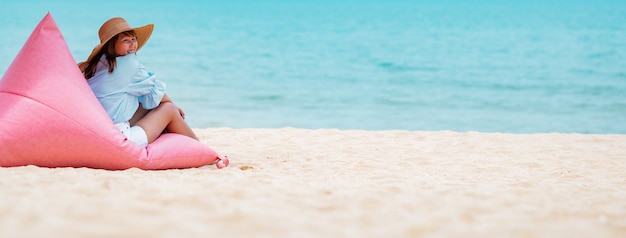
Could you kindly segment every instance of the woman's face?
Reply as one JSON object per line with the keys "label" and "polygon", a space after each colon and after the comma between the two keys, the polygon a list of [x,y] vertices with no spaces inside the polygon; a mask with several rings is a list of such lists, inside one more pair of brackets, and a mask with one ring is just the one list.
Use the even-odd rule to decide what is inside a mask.
{"label": "woman's face", "polygon": [[115,44],[115,52],[117,56],[124,56],[131,53],[135,53],[138,45],[136,37],[131,35],[124,34],[120,34]]}

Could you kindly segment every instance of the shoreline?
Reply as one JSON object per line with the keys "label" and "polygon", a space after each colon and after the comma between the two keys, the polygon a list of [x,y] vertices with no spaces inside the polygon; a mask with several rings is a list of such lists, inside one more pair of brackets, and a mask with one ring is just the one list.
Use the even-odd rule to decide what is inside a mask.
{"label": "shoreline", "polygon": [[315,130],[292,128],[269,129],[193,128],[201,141],[232,160],[229,168],[218,170],[213,166],[178,170],[146,171],[135,169],[112,171],[82,168],[41,168],[34,166],[0,168],[2,201],[0,205],[0,235],[4,237],[108,237],[112,236],[189,237],[219,236],[288,237],[298,236],[327,237],[503,236],[618,237],[626,234],[626,211],[622,202],[626,200],[626,165],[623,161],[626,155],[626,135],[544,133],[524,134],[439,131],[373,131],[322,129]]}

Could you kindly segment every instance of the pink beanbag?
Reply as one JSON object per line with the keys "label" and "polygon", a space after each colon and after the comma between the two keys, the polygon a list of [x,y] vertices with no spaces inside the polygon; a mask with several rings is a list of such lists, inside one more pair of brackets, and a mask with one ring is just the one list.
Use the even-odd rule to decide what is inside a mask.
{"label": "pink beanbag", "polygon": [[95,97],[77,66],[58,27],[49,12],[37,26],[0,81],[0,165],[5,167],[14,166],[33,165],[45,167],[85,167],[115,170],[126,169],[134,167],[147,170],[197,167],[217,162],[217,154],[210,148],[200,142],[181,135],[173,134],[164,134],[146,148],[140,147],[128,140],[117,129]]}

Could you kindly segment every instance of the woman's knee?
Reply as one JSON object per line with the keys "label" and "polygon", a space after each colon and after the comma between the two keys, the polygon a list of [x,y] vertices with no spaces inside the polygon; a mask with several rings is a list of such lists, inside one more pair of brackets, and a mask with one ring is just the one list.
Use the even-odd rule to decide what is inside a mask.
{"label": "woman's knee", "polygon": [[174,115],[179,113],[178,111],[178,107],[171,102],[163,102],[158,105],[159,110],[165,111],[169,114],[170,114]]}

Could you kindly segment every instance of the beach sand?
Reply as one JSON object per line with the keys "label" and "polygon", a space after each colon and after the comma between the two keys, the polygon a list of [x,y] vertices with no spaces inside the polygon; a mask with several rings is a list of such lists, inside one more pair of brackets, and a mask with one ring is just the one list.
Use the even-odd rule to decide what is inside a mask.
{"label": "beach sand", "polygon": [[0,168],[0,237],[320,237],[626,237],[626,135],[540,134],[514,134],[440,131],[434,132],[282,129],[244,129],[210,128],[195,130],[203,142],[231,159],[230,167],[219,171],[214,165],[181,170],[147,171],[136,169],[113,171],[83,168],[42,168],[34,166]]}

